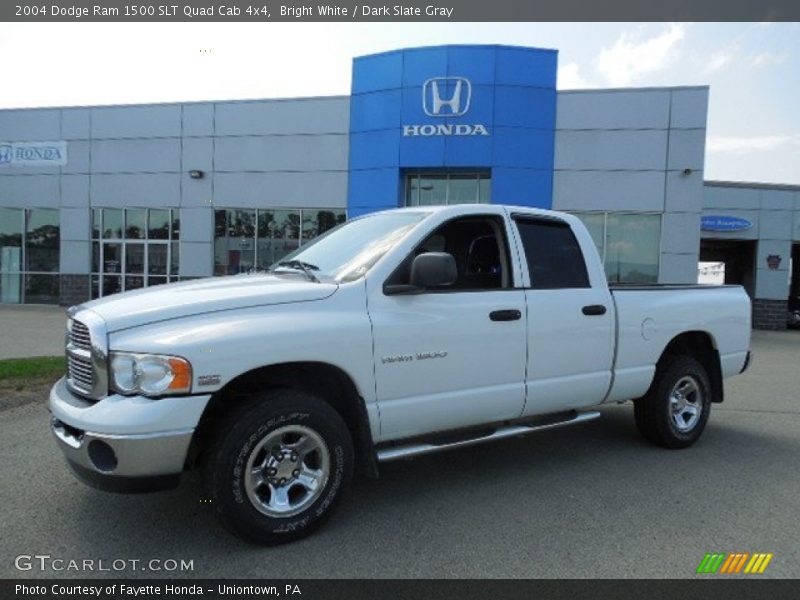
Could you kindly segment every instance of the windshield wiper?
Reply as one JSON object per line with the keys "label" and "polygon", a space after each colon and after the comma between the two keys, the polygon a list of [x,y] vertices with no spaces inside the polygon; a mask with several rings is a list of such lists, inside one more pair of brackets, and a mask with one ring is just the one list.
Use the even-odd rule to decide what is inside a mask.
{"label": "windshield wiper", "polygon": [[320,283],[320,280],[311,272],[314,270],[318,271],[319,267],[315,265],[298,260],[281,261],[277,263],[277,267],[286,267],[296,269],[302,271],[309,280],[316,283]]}

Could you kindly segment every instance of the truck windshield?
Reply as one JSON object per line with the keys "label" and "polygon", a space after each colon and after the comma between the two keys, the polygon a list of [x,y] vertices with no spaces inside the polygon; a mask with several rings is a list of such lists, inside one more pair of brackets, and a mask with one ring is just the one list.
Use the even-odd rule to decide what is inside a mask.
{"label": "truck windshield", "polygon": [[355,280],[361,277],[387,252],[429,214],[424,212],[409,212],[382,213],[363,217],[342,224],[288,255],[270,267],[270,271],[281,272],[288,270],[311,272],[314,277],[330,278],[342,282]]}

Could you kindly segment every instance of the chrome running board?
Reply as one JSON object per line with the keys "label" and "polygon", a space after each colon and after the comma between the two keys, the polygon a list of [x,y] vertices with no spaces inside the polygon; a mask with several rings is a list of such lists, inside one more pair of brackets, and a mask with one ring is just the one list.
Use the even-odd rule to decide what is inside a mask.
{"label": "chrome running board", "polygon": [[585,422],[596,419],[600,416],[600,412],[594,411],[578,413],[572,418],[565,420],[536,425],[515,424],[496,429],[489,434],[456,441],[439,443],[432,442],[416,442],[411,444],[386,447],[377,451],[377,459],[381,462],[387,462],[451,449],[464,447],[511,437],[521,436],[532,432]]}

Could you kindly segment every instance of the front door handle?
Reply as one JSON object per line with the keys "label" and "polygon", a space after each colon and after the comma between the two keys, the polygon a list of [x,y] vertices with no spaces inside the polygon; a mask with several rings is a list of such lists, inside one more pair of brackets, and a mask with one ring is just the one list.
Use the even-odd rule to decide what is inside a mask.
{"label": "front door handle", "polygon": [[518,320],[522,317],[521,311],[514,309],[509,309],[507,310],[499,310],[493,311],[489,314],[489,318],[493,321],[511,321]]}
{"label": "front door handle", "polygon": [[596,305],[587,305],[582,308],[582,313],[587,316],[596,316],[603,315],[607,312],[606,306],[598,304]]}

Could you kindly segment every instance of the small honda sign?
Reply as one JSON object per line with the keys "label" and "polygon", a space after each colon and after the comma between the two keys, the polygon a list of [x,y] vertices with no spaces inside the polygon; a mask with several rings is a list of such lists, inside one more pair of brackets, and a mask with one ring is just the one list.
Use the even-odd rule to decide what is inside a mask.
{"label": "small honda sign", "polygon": [[44,141],[42,142],[32,142],[0,143],[0,167],[15,166],[63,166],[67,164],[67,141]]}

